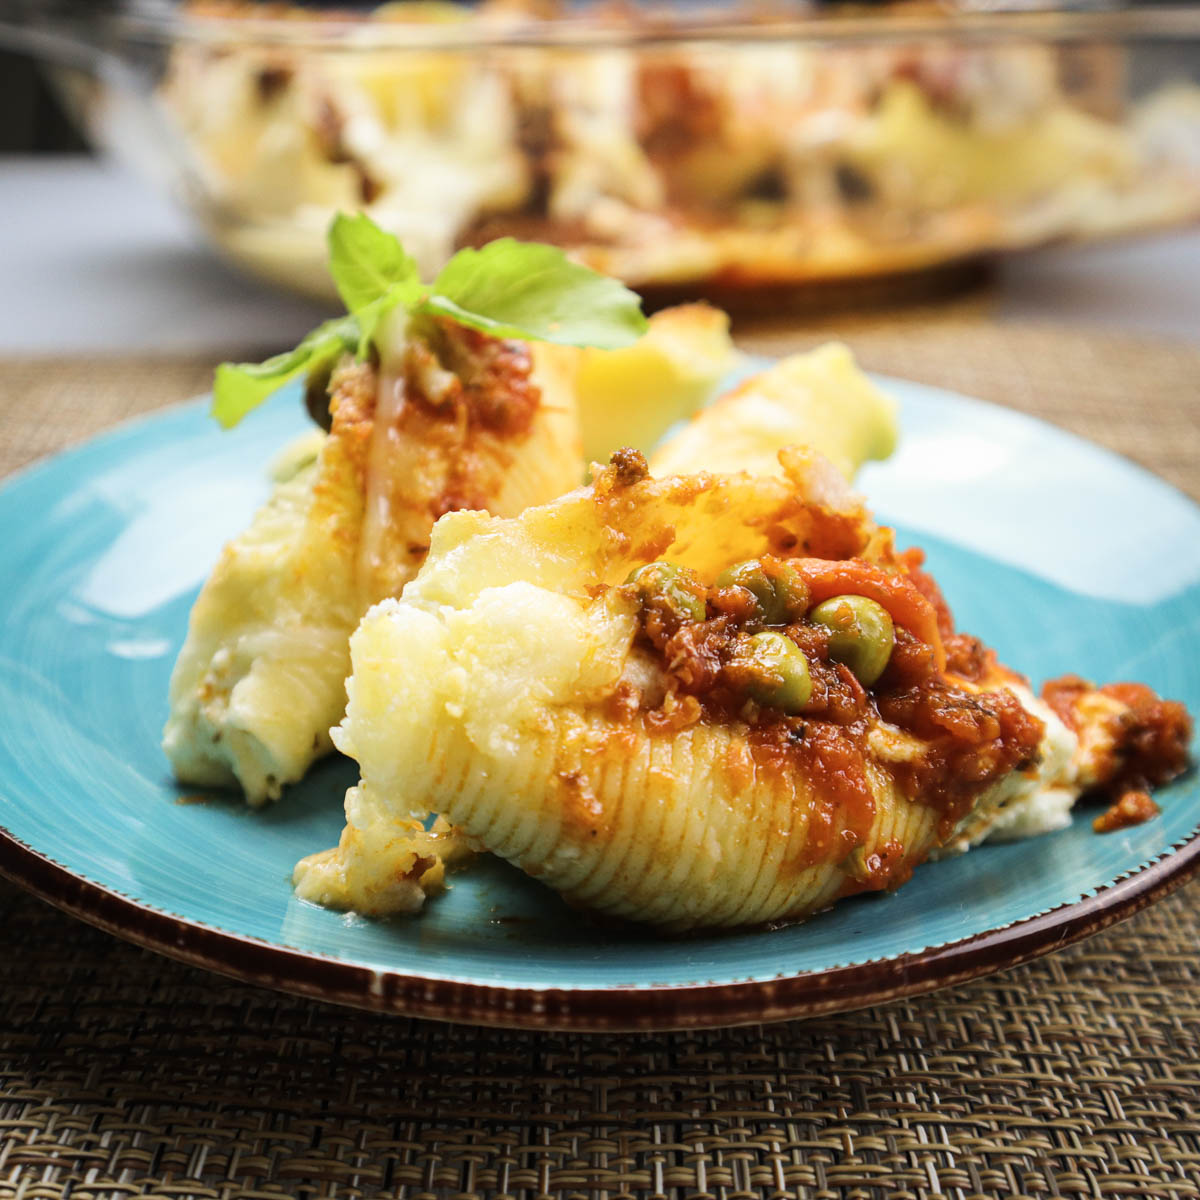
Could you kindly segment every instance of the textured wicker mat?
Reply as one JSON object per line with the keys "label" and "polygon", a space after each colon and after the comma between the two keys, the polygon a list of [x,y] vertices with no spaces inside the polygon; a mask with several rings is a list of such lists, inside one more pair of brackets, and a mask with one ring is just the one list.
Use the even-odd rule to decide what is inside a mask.
{"label": "textured wicker mat", "polygon": [[[359,1014],[227,982],[113,940],[0,883],[0,1198],[118,1197],[597,1196],[794,1196],[817,1200],[998,1197],[1200,1198],[1200,887],[1191,886],[1124,925],[1046,960],[950,991],[831,1019],[722,1032],[654,1036],[509,1034]],[[1025,408],[1120,450],[1200,496],[1200,350],[1109,336],[993,325],[969,307],[881,323],[840,323],[867,365]],[[0,473],[129,416],[201,389],[208,364],[172,361],[6,362],[0,372]],[[747,347],[772,351],[812,342],[822,333],[757,327],[744,338]]]}

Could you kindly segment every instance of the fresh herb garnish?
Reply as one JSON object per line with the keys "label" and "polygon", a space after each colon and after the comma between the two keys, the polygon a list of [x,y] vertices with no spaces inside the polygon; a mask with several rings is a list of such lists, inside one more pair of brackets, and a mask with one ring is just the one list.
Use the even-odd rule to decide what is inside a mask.
{"label": "fresh herb garnish", "polygon": [[424,303],[426,310],[446,316],[493,335],[608,349],[629,345],[645,332],[646,322],[637,296],[617,281],[573,262],[557,247],[502,238],[475,250],[465,248],[454,255],[437,277]]}
{"label": "fresh herb garnish", "polygon": [[230,428],[282,386],[302,373],[307,374],[321,370],[346,351],[358,349],[361,340],[359,323],[353,315],[326,321],[307,335],[295,349],[272,357],[260,363],[222,363],[217,367],[214,380],[211,414],[223,428]]}
{"label": "fresh herb garnish", "polygon": [[421,291],[421,283],[416,263],[405,251],[398,238],[381,229],[364,213],[351,216],[338,214],[331,224],[327,237],[330,255],[329,269],[339,293],[349,312],[354,313],[378,300],[394,288],[410,291],[415,299]]}
{"label": "fresh herb garnish", "polygon": [[495,336],[613,349],[632,344],[647,328],[637,295],[617,281],[572,262],[558,248],[506,238],[455,254],[430,286],[422,283],[415,263],[397,238],[363,214],[335,216],[328,234],[331,274],[349,315],[326,322],[306,336],[295,349],[257,364],[222,363],[214,380],[212,415],[224,428],[230,428],[277,389],[299,375],[321,371],[347,350],[365,357],[384,318],[399,305],[411,313],[443,316]]}

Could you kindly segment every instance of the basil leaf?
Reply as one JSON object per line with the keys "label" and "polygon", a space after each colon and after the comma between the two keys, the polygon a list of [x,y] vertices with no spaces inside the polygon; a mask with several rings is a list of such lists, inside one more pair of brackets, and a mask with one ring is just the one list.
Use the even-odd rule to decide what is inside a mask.
{"label": "basil leaf", "polygon": [[570,261],[558,247],[503,238],[478,249],[464,249],[455,254],[435,280],[431,293],[419,306],[426,311],[443,315],[490,334],[614,350],[632,344],[647,328],[639,297],[621,283]]}
{"label": "basil leaf", "polygon": [[382,229],[363,213],[350,216],[340,212],[334,219],[328,232],[329,268],[338,292],[350,313],[354,313],[393,291],[397,302],[417,299],[423,289],[414,259],[405,252],[398,238]]}
{"label": "basil leaf", "polygon": [[330,271],[350,315],[323,323],[294,349],[259,364],[221,363],[216,372],[211,413],[227,429],[295,376],[327,368],[342,353],[351,349],[361,358],[367,354],[385,317],[401,304],[408,311],[442,315],[492,335],[614,349],[632,344],[647,328],[637,295],[616,281],[571,262],[559,248],[505,238],[475,250],[462,250],[452,257],[430,290],[421,282],[415,261],[405,252],[399,240],[362,214],[337,214],[329,229]]}
{"label": "basil leaf", "polygon": [[307,335],[294,350],[277,355],[261,363],[221,363],[215,373],[211,414],[223,428],[230,428],[282,386],[297,376],[326,366],[347,350],[355,350],[359,341],[359,325],[353,315],[327,321]]}

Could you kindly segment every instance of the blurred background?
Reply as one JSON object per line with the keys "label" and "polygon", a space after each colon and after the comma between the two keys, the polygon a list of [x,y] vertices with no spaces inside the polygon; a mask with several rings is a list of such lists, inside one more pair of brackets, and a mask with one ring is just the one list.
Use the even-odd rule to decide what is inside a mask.
{"label": "blurred background", "polygon": [[87,149],[86,141],[64,110],[42,73],[31,58],[10,52],[0,51],[0,113],[4,113],[4,120],[0,122],[0,154],[84,153]]}
{"label": "blurred background", "polygon": [[984,303],[998,320],[1057,321],[1200,341],[1200,9],[1190,4],[1054,8],[1038,1],[815,6],[772,0],[652,5],[493,0],[471,6],[434,0],[345,7],[172,0],[6,0],[0,7],[0,246],[10,283],[0,349],[256,354],[291,342],[336,306],[324,267],[324,230],[336,210],[362,208],[399,234],[429,274],[456,248],[507,234],[547,241],[642,290],[651,306],[701,296],[731,310],[739,332],[781,323],[797,331],[951,303]]}

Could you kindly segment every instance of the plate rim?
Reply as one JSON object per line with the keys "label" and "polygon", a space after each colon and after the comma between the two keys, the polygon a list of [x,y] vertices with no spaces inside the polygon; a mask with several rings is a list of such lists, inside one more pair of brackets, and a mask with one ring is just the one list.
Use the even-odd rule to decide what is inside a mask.
{"label": "plate rim", "polygon": [[[375,967],[225,929],[134,899],[63,865],[0,825],[0,876],[79,920],[155,953],[239,981],[321,1001],[381,1013],[495,1027],[577,1032],[658,1031],[728,1027],[826,1015],[925,994],[1019,965],[1075,943],[1128,918],[1181,887],[1200,870],[1200,822],[1184,838],[1077,899],[965,937],[900,954],[805,972],[721,982],[570,987],[514,986]],[[1044,427],[1133,472],[1196,509],[1198,501],[1145,466],[1116,451],[1032,414],[915,380],[872,372],[876,383],[915,387],[942,400],[988,410],[1022,423]],[[16,470],[0,481],[0,493],[28,484],[59,461],[108,449],[149,425],[189,416],[208,402],[211,393],[202,394],[137,415]],[[770,357],[746,354],[743,364]]]}
{"label": "plate rim", "polygon": [[382,1013],[501,1028],[572,1032],[662,1032],[770,1023],[850,1011],[946,988],[1023,964],[1073,944],[1126,919],[1178,889],[1200,870],[1200,823],[1180,841],[1085,896],[1003,926],[904,954],[797,974],[724,983],[568,988],[502,985],[426,976],[388,968],[381,970],[219,928],[137,901],[67,868],[0,827],[0,876],[74,917],[143,948],[235,980],[333,1004]]}

